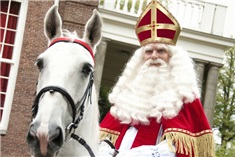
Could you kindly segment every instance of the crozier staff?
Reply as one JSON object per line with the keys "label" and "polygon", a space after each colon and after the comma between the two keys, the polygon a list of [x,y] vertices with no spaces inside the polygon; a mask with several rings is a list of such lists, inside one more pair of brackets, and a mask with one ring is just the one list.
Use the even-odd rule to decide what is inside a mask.
{"label": "crozier staff", "polygon": [[[118,152],[117,157],[129,156],[142,156],[193,157],[214,157],[214,143],[212,131],[204,112],[200,100],[200,93],[197,82],[197,79],[192,60],[188,55],[186,51],[175,45],[181,30],[180,25],[171,13],[159,3],[154,0],[152,0],[140,16],[136,25],[136,33],[140,43],[141,47],[135,51],[132,57],[128,62],[118,81],[109,95],[109,100],[113,105],[109,112],[100,124],[100,136],[101,140],[109,140],[115,147]],[[106,154],[113,154],[112,149],[106,148]],[[104,154],[105,150],[103,146],[102,150]]]}

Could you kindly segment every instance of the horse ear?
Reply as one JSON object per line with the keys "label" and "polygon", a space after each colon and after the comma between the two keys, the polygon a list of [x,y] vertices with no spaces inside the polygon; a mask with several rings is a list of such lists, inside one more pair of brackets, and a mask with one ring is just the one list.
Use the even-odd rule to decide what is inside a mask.
{"label": "horse ear", "polygon": [[48,40],[49,45],[50,43],[53,39],[61,36],[62,34],[62,21],[60,16],[58,12],[58,5],[53,5],[48,11],[45,16],[44,21],[44,33]]}
{"label": "horse ear", "polygon": [[99,13],[95,8],[93,11],[93,13],[91,17],[86,24],[85,29],[85,31],[83,39],[86,43],[90,44],[93,49],[99,42],[101,38],[101,31],[102,25],[102,21],[101,17]]}

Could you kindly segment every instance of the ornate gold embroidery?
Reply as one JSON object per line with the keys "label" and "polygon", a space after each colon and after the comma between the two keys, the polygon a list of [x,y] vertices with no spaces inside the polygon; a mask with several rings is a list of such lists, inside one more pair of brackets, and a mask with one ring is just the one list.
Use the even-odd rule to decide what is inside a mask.
{"label": "ornate gold embroidery", "polygon": [[115,145],[115,143],[120,133],[120,132],[112,130],[105,128],[100,128],[100,141],[107,139],[110,140],[113,145]]}
{"label": "ornate gold embroidery", "polygon": [[172,143],[175,147],[177,153],[189,155],[191,157],[194,153],[194,157],[215,157],[214,142],[212,131],[210,129],[195,133],[190,133],[192,132],[183,129],[173,128],[169,128],[165,130],[163,136],[162,135],[162,140],[167,140],[169,146],[173,151]]}

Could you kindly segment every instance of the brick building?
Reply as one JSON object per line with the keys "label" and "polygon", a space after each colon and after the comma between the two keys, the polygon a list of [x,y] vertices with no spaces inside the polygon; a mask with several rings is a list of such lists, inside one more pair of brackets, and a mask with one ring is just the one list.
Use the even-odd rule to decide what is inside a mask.
{"label": "brick building", "polygon": [[[12,157],[29,156],[29,150],[26,141],[26,136],[31,117],[31,108],[34,97],[34,93],[36,89],[36,86],[38,71],[34,64],[37,58],[37,56],[45,50],[47,46],[47,41],[44,36],[43,27],[43,19],[48,9],[55,3],[59,3],[59,11],[63,21],[63,28],[73,31],[76,30],[80,37],[82,36],[84,27],[85,24],[90,17],[93,9],[98,7],[98,0],[82,1],[84,0],[64,0],[59,2],[58,0],[37,1],[33,0],[10,0],[6,1],[1,1],[1,58],[1,97],[0,116],[1,120],[0,127],[1,138],[0,145],[1,151],[0,156],[5,157]],[[12,21],[14,26],[9,26]],[[10,56],[4,55],[11,52]],[[3,71],[4,68],[9,70]]]}

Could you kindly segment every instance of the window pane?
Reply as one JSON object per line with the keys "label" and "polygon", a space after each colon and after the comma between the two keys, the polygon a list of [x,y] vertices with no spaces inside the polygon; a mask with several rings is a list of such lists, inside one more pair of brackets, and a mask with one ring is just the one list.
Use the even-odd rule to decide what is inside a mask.
{"label": "window pane", "polygon": [[6,14],[4,14],[0,13],[1,22],[0,26],[4,28],[5,27],[6,19]]}
{"label": "window pane", "polygon": [[13,31],[7,30],[6,34],[5,43],[12,44],[14,44],[15,34],[17,34]]}
{"label": "window pane", "polygon": [[18,17],[14,16],[9,16],[7,28],[14,29],[16,29]]}
{"label": "window pane", "polygon": [[3,76],[8,77],[10,72],[11,65],[7,63],[2,63],[4,62],[0,63],[1,71],[1,76]]}
{"label": "window pane", "polygon": [[19,2],[13,2],[12,0],[10,8],[10,14],[13,14],[18,15],[19,14],[20,4]]}
{"label": "window pane", "polygon": [[5,98],[5,94],[0,94],[1,101],[0,102],[0,109],[4,107]]}
{"label": "window pane", "polygon": [[2,78],[0,78],[0,84],[1,82],[0,87],[0,92],[2,92],[6,93],[7,89],[8,79]]}
{"label": "window pane", "polygon": [[8,59],[12,59],[13,47],[12,46],[4,45],[3,48],[3,53],[2,58]]}
{"label": "window pane", "polygon": [[0,37],[0,42],[2,43],[3,42],[4,30],[5,29],[1,29],[0,32],[1,32]]}
{"label": "window pane", "polygon": [[1,12],[5,12],[6,13],[8,9],[8,7],[9,1],[1,1],[1,5],[0,10]]}

